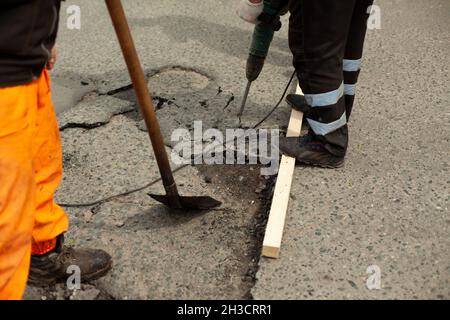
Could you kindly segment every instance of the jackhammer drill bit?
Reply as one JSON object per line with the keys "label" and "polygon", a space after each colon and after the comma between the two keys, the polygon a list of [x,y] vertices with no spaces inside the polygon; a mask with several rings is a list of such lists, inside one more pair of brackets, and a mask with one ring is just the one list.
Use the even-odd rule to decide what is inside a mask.
{"label": "jackhammer drill bit", "polygon": [[239,113],[238,112],[238,117],[241,117],[245,108],[246,103],[249,93],[252,82],[253,81],[248,81],[247,84],[244,94],[242,102]]}

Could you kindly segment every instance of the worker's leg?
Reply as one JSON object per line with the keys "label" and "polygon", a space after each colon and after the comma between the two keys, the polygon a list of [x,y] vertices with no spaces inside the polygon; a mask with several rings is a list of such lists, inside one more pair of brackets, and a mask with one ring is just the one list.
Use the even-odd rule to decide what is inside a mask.
{"label": "worker's leg", "polygon": [[54,201],[54,194],[61,180],[62,172],[62,155],[59,131],[51,100],[50,83],[49,75],[45,69],[39,81],[37,120],[38,130],[33,140],[34,148],[35,181],[36,187],[36,197],[35,224],[33,232],[33,240],[31,264],[29,275],[29,283],[34,285],[45,286],[68,278],[67,270],[72,264],[80,268],[82,281],[94,280],[105,274],[111,267],[111,258],[104,250],[88,249],[77,249],[63,246],[60,235],[68,230],[68,218],[62,209]]}
{"label": "worker's leg", "polygon": [[365,37],[367,28],[367,20],[370,15],[369,11],[370,7],[373,3],[373,0],[357,0],[355,6],[346,47],[343,66],[344,71],[345,97],[347,120],[349,119],[353,107],[357,82],[360,71]]}
{"label": "worker's leg", "polygon": [[21,299],[25,288],[29,268],[32,233],[34,221],[35,203],[35,189],[32,159],[32,142],[36,123],[37,87],[36,80],[33,84],[0,89],[0,299]]}
{"label": "worker's leg", "polygon": [[47,70],[44,70],[42,75],[38,81],[38,93],[37,128],[36,133],[33,139],[33,146],[36,190],[36,200],[35,223],[33,233],[33,241],[32,254],[44,254],[54,249],[57,237],[67,231],[68,227],[68,218],[63,209],[54,202],[54,194],[61,181],[62,175],[62,154],[59,130],[51,98],[50,79]]}
{"label": "worker's leg", "polygon": [[346,153],[348,142],[348,134],[344,94],[343,61],[349,31],[356,0],[337,1],[333,0],[297,0],[289,2],[291,12],[289,38],[290,46],[294,56],[294,66],[297,72],[299,82],[311,111],[307,116],[307,120],[317,139],[323,143],[323,148],[336,157],[343,157]]}

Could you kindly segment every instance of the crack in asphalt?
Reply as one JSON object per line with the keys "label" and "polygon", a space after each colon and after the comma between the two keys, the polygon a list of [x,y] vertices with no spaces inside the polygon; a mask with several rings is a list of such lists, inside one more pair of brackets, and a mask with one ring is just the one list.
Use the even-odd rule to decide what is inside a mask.
{"label": "crack in asphalt", "polygon": [[134,110],[127,110],[129,111],[120,112],[112,114],[108,121],[104,121],[92,123],[74,122],[70,122],[59,128],[59,131],[62,132],[67,129],[76,129],[74,128],[89,130],[95,129],[106,125],[111,122],[113,118],[117,116],[122,115],[129,113],[134,112]]}

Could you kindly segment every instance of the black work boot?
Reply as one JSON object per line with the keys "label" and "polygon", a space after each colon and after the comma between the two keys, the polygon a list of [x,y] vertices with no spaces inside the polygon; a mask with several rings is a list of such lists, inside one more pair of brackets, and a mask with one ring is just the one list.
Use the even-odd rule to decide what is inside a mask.
{"label": "black work boot", "polygon": [[326,144],[315,137],[314,133],[308,133],[308,135],[300,137],[280,137],[279,144],[279,148],[281,153],[295,158],[300,163],[308,165],[329,168],[338,168],[343,166],[344,162],[344,157],[335,155],[330,152],[326,146]]}
{"label": "black work boot", "polygon": [[110,255],[103,250],[83,248],[77,249],[62,245],[63,240],[58,240],[57,247],[50,252],[43,255],[32,255],[28,283],[35,286],[46,286],[54,284],[57,282],[64,282],[71,274],[67,273],[69,266],[78,266],[81,272],[81,281],[89,281],[94,280],[103,276],[109,271],[112,265],[112,259]]}
{"label": "black work boot", "polygon": [[311,111],[311,107],[308,105],[306,100],[304,96],[303,95],[293,94],[288,94],[286,98],[286,101],[290,107],[291,106],[294,109],[303,113],[305,117],[309,115]]}

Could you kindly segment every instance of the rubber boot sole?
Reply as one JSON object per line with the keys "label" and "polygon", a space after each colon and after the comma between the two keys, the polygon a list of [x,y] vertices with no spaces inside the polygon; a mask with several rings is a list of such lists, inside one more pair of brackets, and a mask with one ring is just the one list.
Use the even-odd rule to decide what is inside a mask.
{"label": "rubber boot sole", "polygon": [[[305,160],[300,160],[296,158],[296,163],[308,166],[314,167],[318,167],[328,169],[335,169],[344,167],[345,161],[343,160],[332,165],[330,164],[317,163]],[[286,156],[291,157],[293,157],[292,156],[280,150],[281,153]]]}
{"label": "rubber boot sole", "polygon": [[314,163],[302,160],[300,160],[296,159],[296,162],[303,165],[314,167],[318,167],[328,169],[335,169],[344,167],[344,161],[341,162],[335,165],[330,165]]}

